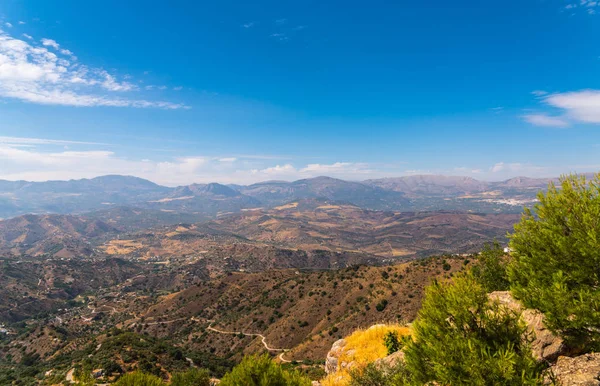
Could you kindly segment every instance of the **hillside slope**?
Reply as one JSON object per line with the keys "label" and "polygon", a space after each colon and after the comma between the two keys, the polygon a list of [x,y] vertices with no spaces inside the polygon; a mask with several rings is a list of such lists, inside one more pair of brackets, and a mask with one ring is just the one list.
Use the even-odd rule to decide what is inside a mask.
{"label": "hillside slope", "polygon": [[93,252],[93,246],[92,241],[109,235],[114,235],[118,233],[117,229],[102,221],[77,216],[65,215],[25,215],[0,222],[0,254],[12,254],[19,255],[23,254],[35,256],[45,254],[64,258],[79,257],[89,257]]}

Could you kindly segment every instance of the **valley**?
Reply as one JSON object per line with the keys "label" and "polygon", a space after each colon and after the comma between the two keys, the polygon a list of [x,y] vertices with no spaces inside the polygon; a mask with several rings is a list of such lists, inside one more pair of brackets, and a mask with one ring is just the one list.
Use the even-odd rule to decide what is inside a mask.
{"label": "valley", "polygon": [[360,182],[350,182],[324,177],[293,182],[268,182],[247,186],[211,184],[166,188],[132,177],[109,176],[96,179],[61,182],[8,184],[11,190],[11,213],[28,212],[0,221],[0,374],[6,378],[39,379],[48,384],[63,381],[78,363],[119,373],[140,369],[163,377],[193,365],[209,369],[218,378],[248,354],[268,352],[279,361],[303,370],[316,379],[323,378],[322,362],[333,342],[355,331],[381,322],[406,324],[416,318],[426,286],[434,280],[444,280],[469,267],[484,244],[495,240],[504,246],[514,224],[520,220],[521,205],[533,204],[537,187],[548,181],[524,179],[493,184],[462,178],[423,176]]}
{"label": "valley", "polygon": [[[419,307],[424,287],[435,278],[444,278],[468,265],[471,259],[446,256],[382,267],[356,265],[338,270],[270,270],[253,273],[229,273],[209,280],[190,267],[155,267],[147,263],[134,264],[113,258],[93,263],[86,260],[69,271],[61,261],[49,266],[54,268],[38,291],[36,296],[51,299],[51,303],[38,302],[30,308],[23,302],[18,313],[12,304],[4,304],[5,310],[0,315],[9,332],[0,338],[0,373],[8,374],[3,361],[19,364],[33,360],[29,370],[39,375],[53,369],[53,377],[48,375],[46,380],[64,378],[76,361],[83,360],[97,367],[130,371],[148,361],[161,363],[164,372],[187,367],[185,358],[190,358],[196,365],[208,368],[218,375],[246,354],[270,351],[284,362],[301,363],[317,372],[332,342],[356,329],[380,322],[405,322],[413,319]],[[0,279],[7,282],[22,275],[14,267],[25,263],[4,262]],[[31,291],[38,284],[33,273],[29,279],[23,281]],[[105,279],[96,285],[89,275],[100,273]],[[62,286],[67,296],[57,297],[53,286]],[[141,338],[149,343],[141,346],[136,342]],[[11,371],[26,371],[18,366]],[[161,345],[161,350],[148,345]]]}

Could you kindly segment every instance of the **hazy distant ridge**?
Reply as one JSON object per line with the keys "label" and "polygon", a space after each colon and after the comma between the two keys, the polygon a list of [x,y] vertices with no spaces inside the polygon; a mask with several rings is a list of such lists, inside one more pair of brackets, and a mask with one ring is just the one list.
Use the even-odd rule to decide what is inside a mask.
{"label": "hazy distant ridge", "polygon": [[110,175],[90,179],[38,182],[0,180],[0,219],[30,213],[58,213],[63,214],[87,212],[121,206],[127,206],[161,211],[165,213],[181,212],[204,217],[213,217],[220,214],[239,211],[243,209],[264,206],[269,207],[300,199],[321,198],[348,203],[367,209],[400,211],[449,209],[453,210],[470,210],[469,204],[476,211],[494,211],[482,204],[458,202],[442,202],[442,198],[458,199],[466,195],[476,195],[486,193],[488,197],[531,199],[537,190],[545,188],[549,182],[556,179],[519,177],[499,182],[488,182],[460,176],[422,175],[367,180],[362,182],[348,181],[327,177],[318,177],[290,182],[278,181],[268,181],[245,186],[214,183],[204,184],[192,184],[173,188],[159,185],[147,180],[131,176]]}

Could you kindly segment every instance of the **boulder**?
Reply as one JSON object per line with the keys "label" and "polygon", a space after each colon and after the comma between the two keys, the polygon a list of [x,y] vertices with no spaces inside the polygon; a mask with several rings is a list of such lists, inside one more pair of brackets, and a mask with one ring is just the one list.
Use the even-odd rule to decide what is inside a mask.
{"label": "boulder", "polygon": [[552,385],[553,378],[558,385],[567,386],[600,386],[600,353],[583,354],[576,357],[570,357],[560,356],[554,365],[550,367],[546,377],[546,385]]}
{"label": "boulder", "polygon": [[333,344],[330,350],[327,355],[325,365],[325,371],[328,375],[337,371],[338,367],[339,358],[343,351],[344,346],[346,345],[346,341],[344,339],[340,339]]}
{"label": "boulder", "polygon": [[404,362],[405,354],[403,351],[398,351],[396,352],[391,354],[383,358],[377,360],[373,363],[377,366],[393,367],[397,365],[398,363],[403,362]]}
{"label": "boulder", "polygon": [[541,312],[531,309],[525,309],[521,303],[513,298],[509,291],[497,291],[489,294],[489,298],[517,312],[520,312],[523,319],[532,338],[531,346],[534,357],[539,361],[547,361],[551,362],[557,359],[560,355],[565,353],[567,348],[562,339],[546,328],[544,321],[545,317]]}

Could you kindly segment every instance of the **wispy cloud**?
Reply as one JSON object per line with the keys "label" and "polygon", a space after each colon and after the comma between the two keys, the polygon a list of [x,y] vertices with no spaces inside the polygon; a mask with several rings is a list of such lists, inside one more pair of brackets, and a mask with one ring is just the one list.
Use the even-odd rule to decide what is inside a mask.
{"label": "wispy cloud", "polygon": [[269,36],[277,40],[282,41],[286,41],[290,39],[285,35],[287,34],[281,33],[274,33]]}
{"label": "wispy cloud", "polygon": [[[108,145],[94,142],[38,138],[0,137],[0,162],[3,166],[0,171],[0,179],[22,179],[36,181],[56,179],[88,178],[109,174],[127,174],[149,179],[162,184],[174,186],[196,182],[248,183],[276,179],[293,180],[324,175],[348,179],[363,179],[382,175],[367,164],[350,162],[314,163],[296,166],[290,163],[274,164],[279,156],[257,155],[231,156],[210,156],[200,155],[184,156],[161,160],[142,159],[138,160],[120,156],[111,149],[106,150]],[[55,151],[56,146],[64,146],[63,151]]]}
{"label": "wispy cloud", "polygon": [[545,102],[549,105],[558,109],[562,109],[569,118],[578,122],[600,124],[600,90],[584,90],[580,91],[552,94],[545,97]]}
{"label": "wispy cloud", "polygon": [[564,6],[564,9],[572,14],[579,11],[586,13],[590,15],[594,15],[598,12],[596,10],[600,5],[600,1],[594,0],[576,0],[570,2]]}
{"label": "wispy cloud", "polygon": [[[420,174],[466,175],[481,179],[501,180],[517,176],[549,177],[571,172],[584,172],[598,170],[600,165],[579,165],[552,167],[516,162],[498,162],[488,167],[469,167],[465,166],[433,170],[425,168],[408,170],[401,170],[399,164],[393,166],[360,162],[306,163],[274,161],[282,156],[256,155],[224,155],[220,156],[192,155],[154,160],[147,158],[133,159],[129,156],[121,156],[113,150],[120,147],[95,142],[55,139],[10,137],[0,137],[0,179],[40,181],[58,179],[88,178],[109,174],[135,175],[161,184],[173,186],[201,182],[213,182],[246,184],[275,179],[288,181],[325,175],[348,180],[362,180],[374,178]],[[56,151],[57,146],[65,147],[60,151]],[[156,149],[151,152],[156,156]]]}
{"label": "wispy cloud", "polygon": [[48,46],[53,48],[55,49],[59,49],[59,45],[56,41],[51,39],[44,38],[40,40],[44,46]]}
{"label": "wispy cloud", "polygon": [[490,167],[487,172],[482,175],[487,179],[497,181],[520,176],[535,177],[539,178],[548,177],[556,177],[562,174],[573,171],[584,172],[591,170],[589,167],[575,167],[571,168],[567,166],[563,167],[556,167],[542,166],[529,163],[509,162],[498,162]]}
{"label": "wispy cloud", "polygon": [[539,97],[543,104],[559,112],[553,116],[546,113],[541,113],[529,114],[522,116],[526,121],[532,124],[540,126],[561,127],[567,127],[576,123],[595,124],[600,124],[600,90],[579,90],[581,91],[547,94],[535,94]]}
{"label": "wispy cloud", "polygon": [[283,25],[287,23],[287,19],[285,18],[282,18],[275,20],[275,24],[279,25]]}
{"label": "wispy cloud", "polygon": [[570,126],[570,124],[567,120],[560,117],[550,116],[546,114],[528,114],[523,116],[523,119],[527,122],[533,125],[538,126],[565,128]]}
{"label": "wispy cloud", "polygon": [[93,142],[76,141],[70,140],[62,140],[39,138],[15,137],[4,136],[0,136],[0,144],[7,144],[14,145],[18,144],[35,145],[100,145],[109,145],[105,143]]}
{"label": "wispy cloud", "polygon": [[22,36],[30,40],[34,39],[33,38],[32,36],[25,33],[23,33]]}
{"label": "wispy cloud", "polygon": [[24,25],[27,23],[23,21],[19,21],[18,24],[20,25]]}
{"label": "wispy cloud", "polygon": [[256,24],[257,23],[253,21],[251,22],[247,22],[249,23],[242,24],[242,27],[247,29],[250,28],[254,27]]}
{"label": "wispy cloud", "polygon": [[[137,90],[135,86],[129,82],[117,80],[116,76],[103,69],[91,68],[78,62],[70,50],[63,48],[53,39],[43,38],[40,45],[15,38],[0,29],[0,97],[15,99],[31,103],[54,105],[77,106],[104,106],[172,109],[188,108],[184,104],[161,101],[155,101],[117,96],[113,94]],[[24,36],[31,41],[31,36]]]}

